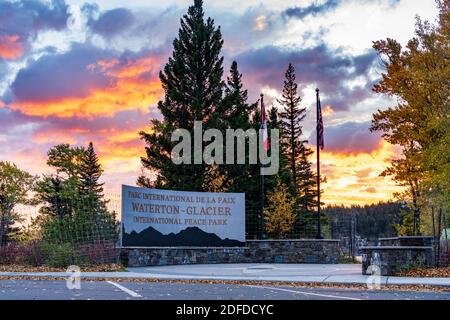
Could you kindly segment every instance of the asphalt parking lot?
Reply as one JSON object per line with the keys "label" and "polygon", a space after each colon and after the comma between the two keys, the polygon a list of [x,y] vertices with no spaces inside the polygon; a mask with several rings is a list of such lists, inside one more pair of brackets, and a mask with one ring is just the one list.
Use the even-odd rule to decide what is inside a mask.
{"label": "asphalt parking lot", "polygon": [[262,286],[194,283],[146,282],[129,282],[95,281],[82,280],[79,289],[69,289],[65,280],[0,280],[0,300],[450,300],[450,292],[428,292],[406,291],[371,290],[346,289],[334,288],[293,287],[283,286]]}

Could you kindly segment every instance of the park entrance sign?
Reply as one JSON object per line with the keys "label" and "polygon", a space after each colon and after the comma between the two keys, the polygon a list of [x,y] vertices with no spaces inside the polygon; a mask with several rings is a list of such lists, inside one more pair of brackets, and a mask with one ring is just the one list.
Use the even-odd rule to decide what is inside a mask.
{"label": "park entrance sign", "polygon": [[121,235],[122,247],[237,247],[245,245],[245,193],[214,193],[161,190],[135,187],[122,185],[122,211],[121,220],[122,226]]}

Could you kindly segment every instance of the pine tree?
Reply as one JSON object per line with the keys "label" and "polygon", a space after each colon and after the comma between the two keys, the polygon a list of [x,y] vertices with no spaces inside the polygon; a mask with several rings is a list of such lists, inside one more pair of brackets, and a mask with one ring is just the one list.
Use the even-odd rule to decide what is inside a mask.
{"label": "pine tree", "polygon": [[274,129],[281,129],[281,121],[279,117],[278,110],[276,107],[272,106],[269,110],[268,115],[268,127]]}
{"label": "pine tree", "polygon": [[[221,109],[216,113],[218,126],[224,131],[226,129],[241,129],[245,131],[252,128],[251,117],[257,107],[257,103],[250,104],[247,102],[248,98],[248,91],[243,89],[242,76],[239,72],[237,63],[234,61],[231,66],[230,71],[230,75],[227,79],[225,90],[225,95],[221,104]],[[234,164],[227,164],[221,167],[226,171],[228,177],[234,181],[230,190],[234,192],[248,192],[252,187],[252,181],[248,179],[251,174],[252,168],[254,169],[258,166],[249,164],[248,155],[248,151],[245,156],[245,164],[237,164],[236,148],[235,153]],[[250,192],[249,195],[254,193]]]}
{"label": "pine tree", "polygon": [[[265,176],[265,188],[269,194],[276,187],[280,179],[286,186],[289,182],[289,170],[286,170],[287,166],[287,160],[286,155],[282,152],[280,152],[279,157],[279,170],[278,174],[270,176]],[[267,123],[269,130],[269,141],[272,141],[272,129],[278,129],[280,133],[279,139],[279,144],[282,148],[283,144],[283,136],[282,121],[279,115],[278,109],[273,105],[269,110],[267,116]]]}
{"label": "pine tree", "polygon": [[305,119],[306,113],[306,108],[300,107],[301,99],[298,93],[298,85],[296,81],[295,69],[290,63],[286,72],[282,94],[282,98],[277,101],[284,106],[283,112],[280,113],[280,125],[282,132],[282,154],[283,162],[282,176],[288,185],[291,193],[296,202],[295,211],[297,215],[297,220],[295,233],[305,236],[309,236],[315,224],[313,217],[317,194],[316,187],[316,176],[312,170],[309,158],[313,153],[311,149],[307,147],[307,140],[302,140],[302,127],[301,122]]}
{"label": "pine tree", "polygon": [[118,231],[114,213],[108,211],[103,192],[103,183],[99,182],[103,171],[91,141],[88,147],[72,147],[68,144],[58,145],[50,149],[48,153],[49,158],[47,163],[56,170],[56,174],[45,176],[38,182],[35,189],[36,195],[36,200],[43,204],[39,210],[44,215],[40,226],[45,238],[49,241],[82,241],[90,241],[94,239],[99,241],[116,239]]}
{"label": "pine tree", "polygon": [[94,149],[92,141],[90,142],[88,147],[81,158],[79,179],[80,183],[80,191],[83,195],[93,197],[91,198],[96,201],[100,201],[104,198],[103,191],[103,187],[104,183],[100,183],[99,180],[103,172],[97,156]]}
{"label": "pine tree", "polygon": [[223,71],[223,59],[220,55],[223,44],[220,28],[215,28],[213,19],[209,18],[205,21],[202,0],[195,0],[193,6],[189,7],[188,12],[181,20],[181,26],[177,37],[173,42],[174,51],[168,62],[160,73],[160,78],[165,94],[164,100],[158,103],[158,107],[163,117],[162,121],[152,120],[152,133],[140,132],[141,137],[146,143],[146,157],[141,159],[143,167],[158,176],[155,182],[149,185],[149,180],[144,177],[138,178],[138,183],[142,186],[201,191],[204,172],[206,166],[202,164],[187,164],[175,165],[172,161],[171,152],[176,142],[170,142],[172,132],[177,129],[186,129],[193,133],[194,121],[202,121],[203,130],[213,127],[217,117],[214,113],[219,109],[222,99],[224,84],[222,79]]}
{"label": "pine tree", "polygon": [[280,125],[283,136],[282,149],[284,155],[288,161],[288,166],[290,173],[290,189],[296,194],[298,190],[299,177],[297,168],[298,164],[298,160],[300,157],[306,141],[301,141],[302,131],[301,121],[306,117],[306,108],[301,108],[300,106],[301,98],[298,93],[298,86],[296,82],[295,70],[292,64],[290,63],[286,72],[282,94],[282,99],[277,100],[284,108],[280,115],[281,120]]}
{"label": "pine tree", "polygon": [[36,194],[36,199],[44,205],[39,210],[40,213],[52,218],[57,218],[62,219],[73,216],[76,212],[77,204],[79,201],[79,193],[78,189],[79,185],[78,181],[73,177],[65,179],[62,178],[57,175],[51,175],[45,176],[37,183],[35,190]]}
{"label": "pine tree", "polygon": [[225,90],[225,96],[223,100],[221,112],[216,113],[223,117],[226,128],[247,130],[251,127],[250,116],[255,110],[257,107],[257,103],[250,104],[247,102],[248,98],[248,90],[243,89],[242,76],[238,69],[238,65],[236,61],[233,61],[230,70],[230,75],[227,79]]}

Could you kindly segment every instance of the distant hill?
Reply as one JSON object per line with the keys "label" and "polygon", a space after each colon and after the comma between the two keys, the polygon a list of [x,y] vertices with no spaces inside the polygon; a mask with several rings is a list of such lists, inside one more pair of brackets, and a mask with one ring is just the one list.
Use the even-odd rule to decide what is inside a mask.
{"label": "distant hill", "polygon": [[131,231],[131,233],[127,233],[123,225],[122,245],[125,246],[146,247],[153,246],[190,246],[213,247],[241,247],[245,245],[245,243],[240,241],[226,238],[227,239],[222,239],[214,233],[208,233],[197,227],[189,227],[176,234],[172,233],[165,235],[152,227],[147,228],[138,233],[135,231]]}

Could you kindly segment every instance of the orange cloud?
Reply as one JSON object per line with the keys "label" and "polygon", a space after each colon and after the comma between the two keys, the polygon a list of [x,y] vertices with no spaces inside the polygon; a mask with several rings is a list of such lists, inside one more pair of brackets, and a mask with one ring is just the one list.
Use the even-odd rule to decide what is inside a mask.
{"label": "orange cloud", "polygon": [[[148,127],[138,128],[133,127],[129,129],[117,129],[113,127],[105,127],[100,129],[78,128],[49,128],[37,131],[33,136],[33,140],[39,144],[47,144],[54,145],[62,143],[68,143],[72,145],[87,145],[88,141],[92,141],[97,152],[100,158],[100,162],[107,168],[110,169],[112,174],[122,170],[138,172],[139,166],[136,162],[139,163],[140,159],[144,152],[144,142],[140,140],[138,132],[142,130],[149,131]],[[119,162],[133,164],[119,167],[115,164]]]}
{"label": "orange cloud", "polygon": [[331,106],[327,105],[324,109],[323,107],[322,113],[324,117],[326,117],[331,116],[334,112],[334,111]]}
{"label": "orange cloud", "polygon": [[11,109],[19,110],[28,115],[45,117],[50,116],[56,116],[62,118],[69,118],[75,116],[92,118],[99,115],[106,116],[111,116],[119,111],[128,110],[136,110],[147,111],[150,105],[154,104],[158,101],[162,94],[162,90],[159,79],[154,76],[149,78],[148,73],[158,69],[160,65],[156,58],[150,57],[146,57],[134,60],[130,60],[124,65],[119,65],[118,59],[108,60],[99,60],[96,64],[85,66],[89,70],[98,70],[111,77],[111,83],[108,87],[99,89],[93,89],[87,97],[69,97],[42,102],[26,101],[15,102],[10,105]]}
{"label": "orange cloud", "polygon": [[400,190],[391,179],[378,176],[389,164],[389,160],[396,155],[395,147],[383,141],[377,149],[370,153],[347,154],[332,152],[321,152],[321,173],[327,178],[327,182],[322,184],[323,195],[321,200],[327,204],[341,204],[345,205],[360,204],[360,205],[377,203],[381,201],[392,200],[394,192],[398,192]]}
{"label": "orange cloud", "polygon": [[17,42],[21,39],[18,35],[0,35],[0,58],[9,59],[15,59],[19,58],[22,54],[23,53],[23,49],[22,45]]}

